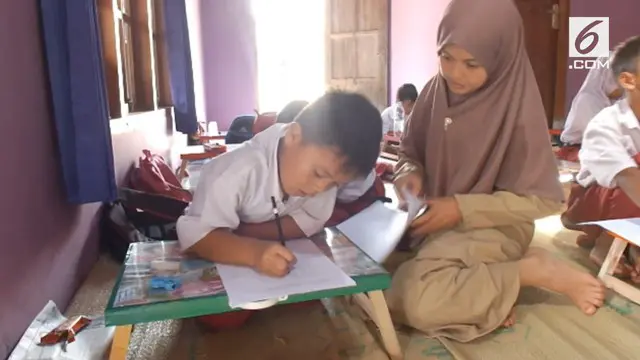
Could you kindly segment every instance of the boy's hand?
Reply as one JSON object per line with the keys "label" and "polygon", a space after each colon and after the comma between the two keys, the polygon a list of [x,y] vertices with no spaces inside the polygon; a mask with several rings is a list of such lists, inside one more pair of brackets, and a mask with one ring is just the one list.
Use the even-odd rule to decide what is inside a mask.
{"label": "boy's hand", "polygon": [[266,275],[277,277],[282,277],[288,274],[296,259],[292,252],[290,250],[278,243],[263,241],[259,241],[264,244],[260,244],[260,248],[257,249],[255,261],[253,267],[255,270]]}

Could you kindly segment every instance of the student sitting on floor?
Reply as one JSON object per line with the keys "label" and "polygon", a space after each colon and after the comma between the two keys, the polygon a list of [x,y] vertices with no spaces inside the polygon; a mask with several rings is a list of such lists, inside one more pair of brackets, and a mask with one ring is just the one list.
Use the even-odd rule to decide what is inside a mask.
{"label": "student sitting on floor", "polygon": [[[377,200],[385,197],[385,191],[383,182],[376,174],[375,169],[372,169],[366,177],[353,180],[339,187],[337,191],[337,197],[333,213],[325,226],[334,226],[363,210]],[[275,127],[290,123],[294,121],[298,115],[309,103],[301,100],[297,100],[289,103],[278,113]]]}
{"label": "student sitting on floor", "polygon": [[401,132],[404,127],[404,121],[411,113],[418,95],[417,88],[412,84],[408,83],[403,85],[397,90],[396,99],[396,103],[386,108],[381,114],[383,125],[383,134]]}
{"label": "student sitting on floor", "polygon": [[[576,179],[578,183],[573,185],[568,202],[568,209],[561,217],[566,228],[583,231],[585,234],[578,237],[578,244],[584,247],[593,247],[590,258],[599,265],[604,261],[612,240],[599,227],[575,225],[581,222],[633,217],[640,217],[640,171],[638,167],[640,156],[640,37],[633,37],[622,44],[616,49],[612,64],[612,70],[626,94],[626,98],[603,110],[591,120],[586,129],[579,154],[581,167]],[[630,259],[623,260],[617,270],[618,275],[630,275],[635,283],[640,280],[639,272],[640,268],[634,255]],[[632,255],[638,251],[635,247],[628,252]],[[631,263],[636,263],[634,268]]]}
{"label": "student sitting on floor", "polygon": [[[563,144],[556,154],[557,159],[578,162],[578,153],[584,132],[590,120],[604,108],[610,106],[623,95],[623,91],[619,86],[617,81],[613,73],[610,68],[602,67],[594,67],[587,75],[580,89],[574,98],[563,130],[561,134],[560,139]],[[599,59],[600,63],[606,63],[609,59],[607,56]]]}
{"label": "student sitting on floor", "polygon": [[331,92],[323,96],[303,110],[292,124],[270,127],[236,150],[216,157],[204,166],[191,205],[177,223],[178,238],[183,249],[198,256],[215,262],[253,267],[259,272],[273,276],[284,276],[295,259],[292,253],[278,242],[261,240],[278,240],[279,234],[272,205],[274,197],[280,214],[284,237],[288,239],[310,236],[320,231],[330,217],[336,200],[337,187],[359,177],[367,176],[375,164],[382,135],[380,115],[374,106],[361,95],[342,92]]}

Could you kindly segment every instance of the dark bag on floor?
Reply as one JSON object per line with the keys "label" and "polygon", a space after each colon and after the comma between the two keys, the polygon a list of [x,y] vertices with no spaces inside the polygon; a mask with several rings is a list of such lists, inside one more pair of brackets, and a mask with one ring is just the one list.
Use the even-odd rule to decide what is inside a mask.
{"label": "dark bag on floor", "polygon": [[137,242],[164,240],[177,240],[175,225],[177,220],[184,212],[189,203],[165,196],[147,193],[127,188],[120,188],[118,199],[114,202],[105,206],[103,221],[103,244],[116,260],[123,261],[130,243]]}

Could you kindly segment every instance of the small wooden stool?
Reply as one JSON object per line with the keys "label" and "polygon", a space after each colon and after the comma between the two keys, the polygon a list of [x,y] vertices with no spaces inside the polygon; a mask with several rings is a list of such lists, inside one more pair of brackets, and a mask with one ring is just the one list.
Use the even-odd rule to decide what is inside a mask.
{"label": "small wooden stool", "polygon": [[616,267],[626,248],[630,243],[637,246],[640,246],[640,244],[626,239],[610,231],[606,231],[614,238],[608,253],[598,274],[598,278],[609,288],[637,304],[640,304],[640,289],[617,278],[613,275]]}

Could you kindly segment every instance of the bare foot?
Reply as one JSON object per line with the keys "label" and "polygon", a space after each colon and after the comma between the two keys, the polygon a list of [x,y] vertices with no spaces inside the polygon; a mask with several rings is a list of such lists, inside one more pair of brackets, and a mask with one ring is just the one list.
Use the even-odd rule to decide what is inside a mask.
{"label": "bare foot", "polygon": [[[594,262],[599,267],[601,267],[609,251],[611,243],[607,241],[600,241],[600,239],[596,243],[595,247],[591,251],[589,256],[590,260]],[[616,267],[614,271],[614,275],[621,277],[627,277],[631,275],[632,268],[628,263],[624,257],[622,257]]]}
{"label": "bare foot", "polygon": [[605,286],[598,279],[587,273],[580,271],[561,261],[554,258],[548,251],[538,248],[530,248],[524,258],[519,261],[521,286],[532,286],[546,289],[560,293],[569,297],[581,311],[588,315],[593,315],[603,304],[605,297]]}
{"label": "bare foot", "polygon": [[512,308],[502,325],[503,327],[508,328],[514,325],[516,321],[516,317],[515,308]]}

